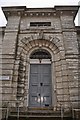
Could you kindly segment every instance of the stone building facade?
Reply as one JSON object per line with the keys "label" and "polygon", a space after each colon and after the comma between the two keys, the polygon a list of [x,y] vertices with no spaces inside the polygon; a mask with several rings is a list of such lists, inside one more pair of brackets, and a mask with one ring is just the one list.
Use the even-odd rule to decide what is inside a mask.
{"label": "stone building facade", "polygon": [[61,105],[63,107],[64,111],[70,111],[72,107],[75,109],[79,109],[80,107],[80,60],[79,62],[80,56],[80,27],[75,27],[74,20],[79,8],[78,6],[56,6],[53,8],[27,8],[24,6],[20,6],[22,7],[4,7],[2,8],[5,15],[7,19],[7,23],[6,28],[1,29],[2,34],[2,70],[1,77],[2,75],[0,82],[2,82],[2,104],[4,108],[8,106],[9,105],[12,107],[17,107],[17,104],[21,109],[21,107],[26,109],[30,108],[35,109],[41,109],[41,110],[50,108],[54,110],[52,111],[57,111],[61,109]]}

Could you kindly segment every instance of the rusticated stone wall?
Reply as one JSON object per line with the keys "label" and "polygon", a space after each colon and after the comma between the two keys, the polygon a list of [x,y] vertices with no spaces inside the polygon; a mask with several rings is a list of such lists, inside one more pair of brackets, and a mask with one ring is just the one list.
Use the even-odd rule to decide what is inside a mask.
{"label": "rusticated stone wall", "polygon": [[[2,28],[0,28],[0,75],[1,77],[2,75]],[[1,111],[2,105],[2,80],[0,76],[0,118],[1,120],[2,116],[2,109]]]}
{"label": "rusticated stone wall", "polygon": [[79,56],[78,55],[79,60],[78,71],[78,99],[79,103],[78,101],[79,104],[78,105],[80,109],[80,27],[78,26],[76,27],[77,33],[77,38],[78,44]]}
{"label": "rusticated stone wall", "polygon": [[2,82],[3,88],[2,87],[3,91],[3,95],[2,98],[4,102],[3,101],[3,106],[5,106],[5,103],[11,100],[12,90],[12,86],[13,88],[12,83],[13,76],[14,70],[14,66],[16,55],[16,47],[18,36],[19,27],[20,17],[18,16],[13,16],[15,17],[10,16],[8,19],[8,23],[5,30],[5,33],[2,45],[3,49],[2,50],[2,64],[3,62],[2,67],[2,74],[3,78],[5,75],[5,79],[4,77]]}

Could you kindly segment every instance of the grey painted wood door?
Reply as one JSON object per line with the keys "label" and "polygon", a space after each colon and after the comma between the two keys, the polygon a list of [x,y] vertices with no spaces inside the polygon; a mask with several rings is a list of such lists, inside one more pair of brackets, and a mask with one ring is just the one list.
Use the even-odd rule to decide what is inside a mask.
{"label": "grey painted wood door", "polygon": [[30,67],[30,77],[29,92],[29,106],[32,107],[47,107],[51,106],[51,65],[49,64],[31,64]]}

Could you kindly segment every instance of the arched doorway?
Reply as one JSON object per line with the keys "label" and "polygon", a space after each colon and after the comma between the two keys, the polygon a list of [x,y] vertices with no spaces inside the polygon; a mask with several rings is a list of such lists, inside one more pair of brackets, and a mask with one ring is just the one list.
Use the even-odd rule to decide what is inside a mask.
{"label": "arched doorway", "polygon": [[51,72],[51,55],[47,50],[43,49],[38,49],[36,50],[35,50],[31,53],[30,58],[30,70],[29,85],[29,107],[51,107],[52,105],[52,94],[51,96],[52,91],[52,87]]}

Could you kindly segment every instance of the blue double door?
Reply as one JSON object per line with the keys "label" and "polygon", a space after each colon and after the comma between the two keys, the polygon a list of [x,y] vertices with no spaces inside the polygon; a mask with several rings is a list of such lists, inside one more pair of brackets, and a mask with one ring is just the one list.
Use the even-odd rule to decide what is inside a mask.
{"label": "blue double door", "polygon": [[29,89],[29,107],[50,107],[52,104],[52,97],[51,93],[52,89],[51,74],[51,64],[31,64],[30,67],[30,74]]}

